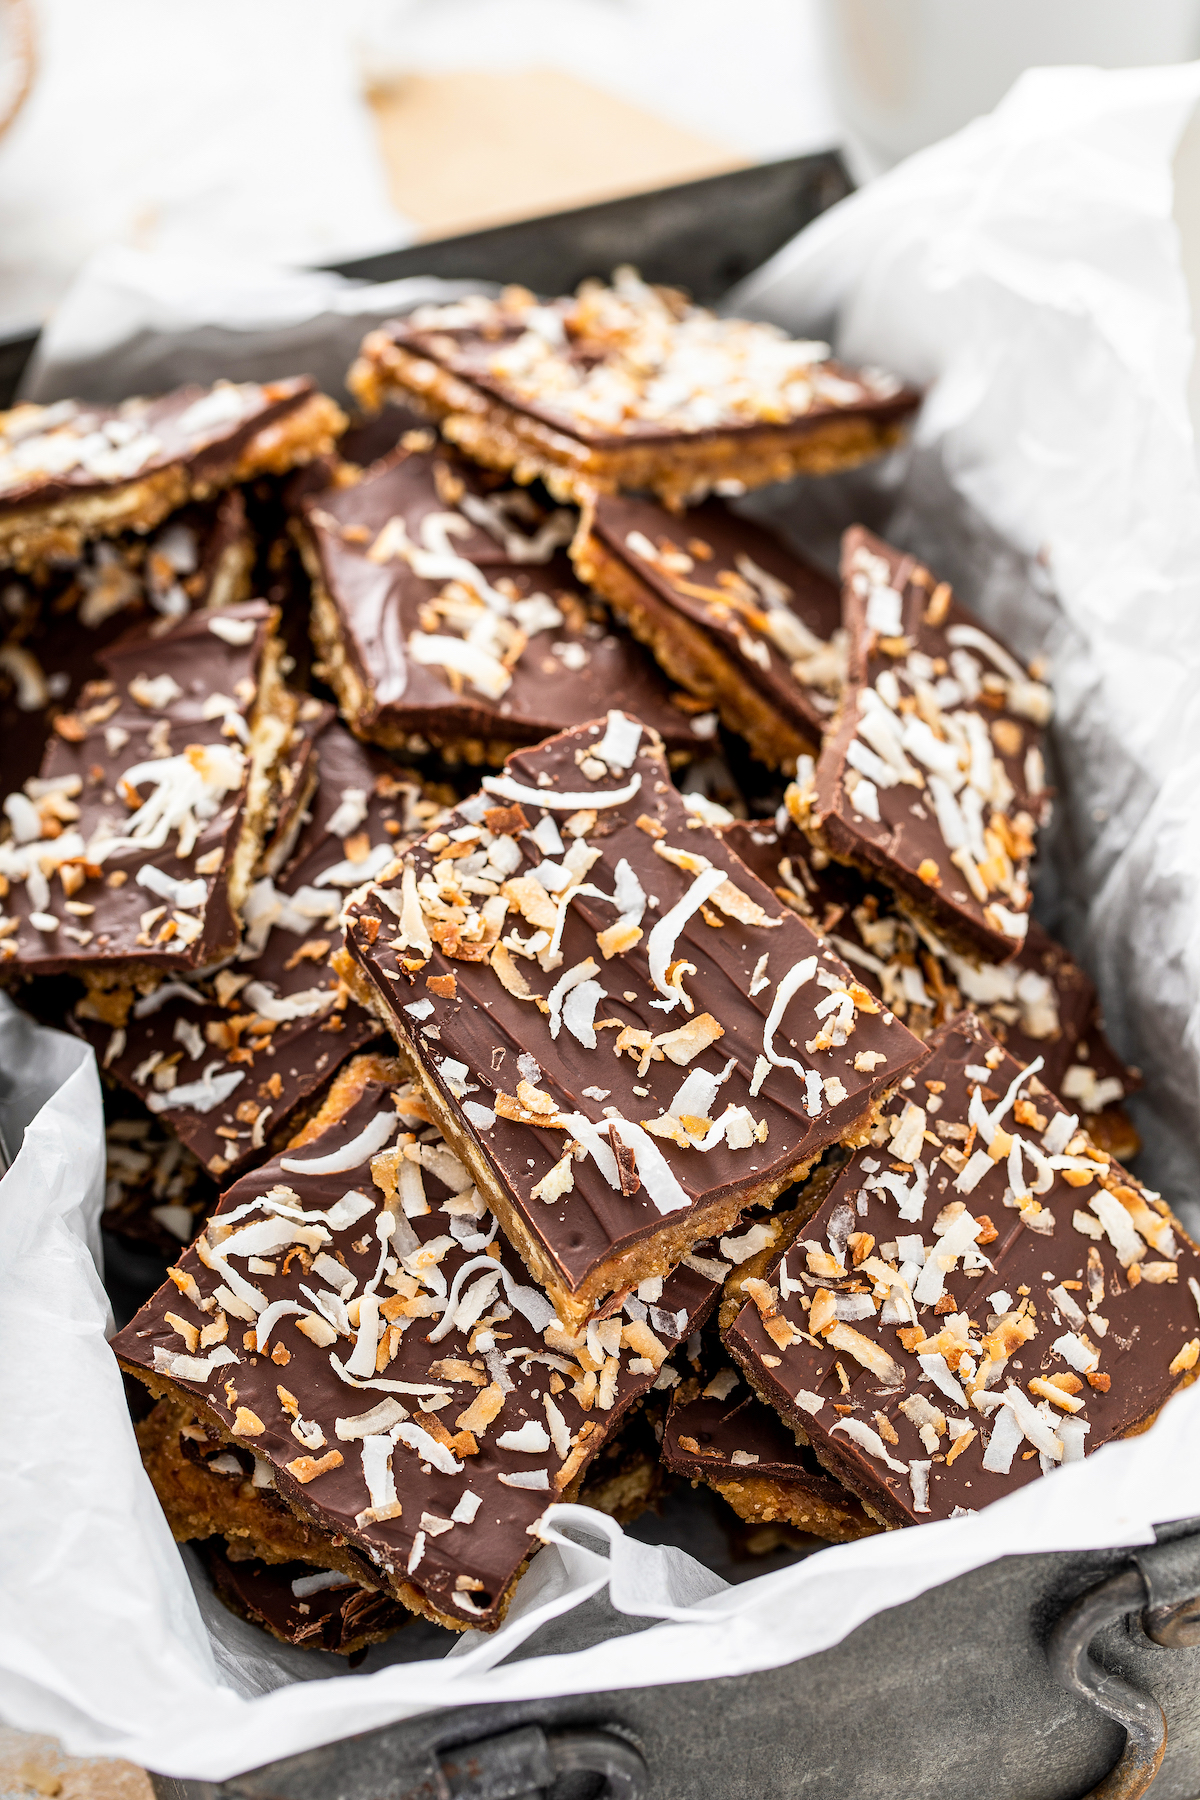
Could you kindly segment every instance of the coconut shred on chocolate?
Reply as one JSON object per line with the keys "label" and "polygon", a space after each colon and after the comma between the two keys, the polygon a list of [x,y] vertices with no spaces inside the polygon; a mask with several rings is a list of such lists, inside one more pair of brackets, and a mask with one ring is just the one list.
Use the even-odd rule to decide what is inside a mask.
{"label": "coconut shred on chocolate", "polygon": [[853,370],[831,360],[827,344],[792,339],[772,325],[718,317],[675,289],[646,285],[632,268],[617,269],[611,286],[586,280],[575,296],[543,302],[524,288],[509,287],[496,299],[475,295],[447,305],[427,305],[368,334],[347,383],[368,411],[393,398],[416,406],[439,421],[444,435],[484,466],[513,471],[519,482],[541,478],[560,499],[616,489],[650,490],[672,507],[700,500],[711,490],[736,492],[803,472],[819,475],[855,465],[896,444],[920,397],[880,370]]}
{"label": "coconut shred on chocolate", "polygon": [[639,640],[649,646],[664,671],[699,703],[714,708],[727,728],[743,736],[760,762],[793,772],[799,755],[815,756],[836,710],[846,672],[846,641],[837,586],[772,533],[711,501],[677,518],[645,497],[599,495],[589,502],[570,555],[578,573],[605,597]]}
{"label": "coconut shred on chocolate", "polygon": [[[893,892],[849,865],[832,862],[815,850],[784,808],[776,821],[733,822],[721,835],[777,896],[821,930],[867,988],[923,1039],[964,1008],[973,1011],[1020,1064],[1042,1057],[1041,1078],[1054,1094],[1079,1106],[1089,1132],[1113,1155],[1135,1155],[1141,1141],[1120,1102],[1141,1084],[1137,1072],[1126,1068],[1105,1037],[1096,989],[1084,971],[1032,918],[1022,948],[999,962],[960,955],[925,920],[902,911]],[[787,799],[797,806],[797,790],[793,785]]]}
{"label": "coconut shred on chocolate", "polygon": [[920,1055],[920,1045],[799,917],[779,905],[709,827],[688,811],[670,782],[661,743],[639,721],[617,712],[516,756],[405,859],[402,870],[349,905],[345,972],[357,995],[377,1012],[425,1089],[431,1112],[563,1320],[579,1326],[610,1296],[666,1274],[702,1238],[728,1229],[746,1206],[769,1203],[837,1141],[862,1141],[883,1098]]}
{"label": "coconut shred on chocolate", "polygon": [[774,1411],[760,1401],[735,1368],[725,1366],[697,1392],[698,1383],[683,1384],[672,1392],[662,1443],[662,1458],[671,1472],[711,1487],[748,1524],[782,1523],[834,1542],[850,1541],[878,1530],[858,1500],[825,1471],[810,1447],[799,1445]]}
{"label": "coconut shred on chocolate", "polygon": [[928,1060],[892,1099],[871,1143],[856,1152],[798,1238],[757,1281],[742,1283],[748,1302],[722,1336],[756,1391],[880,1523],[892,1527],[974,1510],[1108,1442],[1145,1428],[1177,1388],[1193,1381],[1199,1360],[1200,1256],[1165,1204],[1095,1145],[1040,1080],[1038,1060],[1023,1070],[970,1013],[936,1032]]}
{"label": "coconut shred on chocolate", "polygon": [[850,668],[843,708],[815,767],[800,774],[801,820],[823,850],[895,888],[963,953],[1003,959],[1025,942],[1031,898],[1028,876],[1038,829],[1050,812],[1040,740],[1053,708],[1050,690],[974,619],[918,561],[855,526],[842,540],[844,622],[850,634]]}
{"label": "coconut shred on chocolate", "polygon": [[48,406],[24,404],[0,415],[0,565],[29,570],[51,558],[76,557],[87,541],[128,531],[145,534],[178,509],[263,474],[280,474],[329,451],[346,422],[341,410],[304,376],[264,384],[219,381],[210,388],[187,386],[156,398],[132,398],[113,408],[68,399]]}
{"label": "coconut shred on chocolate", "polygon": [[448,452],[406,449],[403,445],[351,482],[305,497],[297,530],[313,587],[312,629],[325,677],[336,691],[343,715],[357,734],[382,745],[421,753],[434,746],[451,759],[498,764],[516,746],[530,744],[607,708],[614,696],[659,730],[676,758],[694,756],[715,733],[715,716],[693,717],[672,703],[672,691],[651,660],[579,584],[564,551],[577,523],[573,510],[539,507],[526,491],[498,485]]}
{"label": "coconut shred on chocolate", "polygon": [[550,1503],[574,1497],[588,1463],[645,1393],[678,1380],[667,1358],[710,1312],[720,1288],[686,1268],[576,1333],[563,1325],[505,1244],[471,1173],[426,1121],[424,1106],[393,1060],[364,1055],[341,1070],[321,1111],[285,1152],[234,1185],[164,1286],[112,1343],[122,1366],[161,1398],[139,1433],[146,1465],[177,1539],[225,1537],[228,1555],[339,1573],[453,1629],[499,1625],[520,1572],[539,1544],[535,1527]]}
{"label": "coconut shred on chocolate", "polygon": [[11,977],[75,972],[88,984],[95,1017],[120,1025],[137,989],[147,991],[169,973],[207,968],[235,952],[241,940],[241,917],[262,845],[277,766],[291,735],[297,703],[282,682],[275,610],[258,601],[191,614],[162,635],[139,631],[99,655],[106,679],[84,686],[75,712],[58,717],[38,775],[3,800],[7,834],[0,847],[6,917],[0,922],[0,965]]}
{"label": "coconut shred on chocolate", "polygon": [[95,1047],[102,1069],[172,1127],[222,1185],[268,1154],[272,1141],[348,1057],[380,1034],[378,1021],[354,1002],[328,962],[342,934],[337,919],[348,892],[392,864],[399,853],[437,817],[440,804],[426,795],[419,780],[358,743],[321,703],[306,697],[299,710],[314,709],[319,732],[310,739],[301,720],[294,734],[314,756],[315,792],[295,789],[277,828],[293,845],[282,870],[258,875],[243,904],[245,936],[234,961],[206,977],[167,981],[134,1002],[123,1024],[114,1028],[93,1018],[86,999],[77,1010],[76,1025]]}
{"label": "coconut shred on chocolate", "polygon": [[130,536],[87,544],[77,559],[53,561],[27,577],[7,576],[0,585],[0,756],[6,790],[18,787],[37,772],[55,718],[72,711],[84,683],[104,678],[96,656],[135,625],[149,622],[163,631],[193,609],[222,606],[250,598],[249,574],[254,551],[241,491],[233,491],[208,504],[186,507],[145,538]]}

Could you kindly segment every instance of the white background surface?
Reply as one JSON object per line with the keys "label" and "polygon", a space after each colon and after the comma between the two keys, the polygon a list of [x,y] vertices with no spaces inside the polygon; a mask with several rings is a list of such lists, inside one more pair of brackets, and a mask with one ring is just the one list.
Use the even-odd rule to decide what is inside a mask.
{"label": "white background surface", "polygon": [[[1185,390],[1194,347],[1171,175],[1177,146],[1200,95],[1200,64],[1183,69],[1112,76],[1065,70],[1027,78],[1000,110],[825,215],[746,291],[746,303],[806,332],[828,327],[844,353],[882,362],[930,386],[911,459],[893,469],[897,537],[917,548],[1026,653],[1047,644],[1059,706],[1056,738],[1065,784],[1060,863],[1067,912],[1095,957],[1122,1045],[1145,1061],[1154,1132],[1146,1157],[1174,1201],[1191,1203],[1200,1147],[1200,705],[1200,486]],[[466,1639],[450,1658],[298,1683],[290,1654],[248,1642],[195,1597],[136,1455],[115,1365],[104,1341],[106,1309],[82,1235],[99,1202],[95,1074],[83,1070],[25,1142],[34,1148],[0,1185],[0,1413],[17,1454],[0,1463],[0,1712],[14,1723],[59,1734],[69,1749],[122,1755],[167,1773],[215,1778],[433,1706],[678,1681],[777,1665],[830,1646],[870,1615],[1004,1554],[1150,1541],[1153,1523],[1200,1512],[1200,1384],[1174,1399],[1151,1431],[1034,1482],[979,1515],[828,1548],[787,1570],[726,1590],[684,1555],[632,1542],[594,1514],[572,1515],[610,1554],[561,1542],[536,1559],[503,1630],[488,1640]],[[578,1652],[497,1665],[534,1627],[607,1583],[615,1608],[658,1624]],[[786,508],[793,521],[883,504],[861,481],[793,489]],[[186,299],[193,333],[230,297],[195,285]],[[137,289],[128,269],[123,301],[130,330],[139,328]],[[139,320],[164,318],[159,289]]]}

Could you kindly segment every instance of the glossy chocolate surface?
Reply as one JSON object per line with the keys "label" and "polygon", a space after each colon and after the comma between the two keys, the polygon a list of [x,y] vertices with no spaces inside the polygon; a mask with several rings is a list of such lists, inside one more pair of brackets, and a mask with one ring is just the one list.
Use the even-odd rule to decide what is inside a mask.
{"label": "glossy chocolate surface", "polygon": [[[302,1563],[268,1564],[256,1559],[233,1561],[225,1554],[218,1539],[206,1542],[201,1552],[218,1595],[232,1611],[269,1631],[275,1637],[300,1648],[322,1649],[341,1654],[383,1638],[410,1622],[413,1614],[385,1593],[360,1586],[346,1577],[331,1586],[312,1592],[304,1585],[314,1577],[312,1566]],[[301,1595],[293,1593],[293,1582],[301,1583]]]}
{"label": "glossy chocolate surface", "polygon": [[[1058,1102],[1008,1055],[970,1014],[937,1032],[928,1061],[887,1107],[900,1127],[891,1140],[857,1151],[794,1245],[765,1271],[765,1289],[745,1305],[724,1341],[760,1394],[806,1435],[827,1468],[890,1525],[946,1518],[960,1508],[974,1511],[1042,1474],[1037,1444],[1019,1440],[1005,1468],[985,1466],[1003,1414],[1022,1417],[1003,1397],[1014,1388],[1053,1469],[1072,1435],[1090,1452],[1148,1420],[1197,1363],[1197,1304],[1187,1283],[1200,1275],[1200,1256],[1163,1208],[1114,1162],[1094,1151]],[[1051,1177],[1041,1194],[1014,1201],[1012,1155],[1024,1186]],[[988,1155],[981,1114],[1002,1131]],[[1041,1157],[1008,1150],[1008,1137],[1018,1137]],[[1044,1397],[1065,1384],[1066,1408]],[[865,1443],[842,1428],[873,1434]]]}
{"label": "glossy chocolate surface", "polygon": [[[249,771],[248,738],[268,639],[273,629],[272,610],[260,601],[192,614],[162,635],[139,629],[98,656],[106,679],[82,690],[77,711],[58,719],[43,758],[39,782],[60,786],[64,805],[55,819],[44,798],[35,802],[41,838],[4,844],[0,860],[10,884],[5,910],[19,923],[0,943],[12,947],[8,965],[27,975],[62,972],[92,964],[139,964],[163,971],[203,967],[236,948],[239,933],[226,896],[231,862],[238,842]],[[158,770],[185,785],[197,774],[194,842],[181,858],[179,828],[163,829],[149,811],[142,812],[144,836],[131,843],[126,828],[159,788]],[[204,899],[171,904],[137,878],[149,867],[172,883],[204,883]],[[29,878],[15,872],[45,859],[51,868],[45,905],[36,905]],[[59,864],[70,860],[85,878],[67,894]],[[116,837],[119,846],[95,862],[100,838]],[[123,779],[135,767],[140,774],[136,789]],[[55,926],[33,924],[33,914]]]}
{"label": "glossy chocolate surface", "polygon": [[[367,736],[382,730],[413,733],[436,745],[467,737],[531,743],[618,703],[647,719],[675,751],[700,752],[712,735],[712,722],[698,730],[672,702],[672,691],[652,660],[578,583],[563,548],[574,528],[574,514],[564,509],[546,515],[523,489],[506,488],[444,451],[414,452],[400,448],[368,469],[358,483],[307,497],[303,509],[326,590],[336,610],[341,639],[352,666],[368,689],[367,711],[352,723]],[[492,604],[511,609],[503,624],[505,666],[490,654],[484,679],[510,683],[493,699],[467,676],[414,655],[414,640],[461,636],[467,614],[445,617],[437,611],[451,583],[465,584],[475,639],[490,610],[479,590],[479,575],[493,592]],[[476,521],[487,514],[499,521],[491,532]],[[380,535],[390,527],[393,547]],[[402,539],[391,521],[403,522]]]}
{"label": "glossy chocolate surface", "polygon": [[[580,891],[566,908],[560,959],[548,970],[518,948],[510,955],[532,995],[518,1000],[467,940],[475,929],[465,906],[480,907],[502,886],[474,872],[483,885],[463,894],[458,926],[433,921],[434,949],[427,963],[395,945],[400,881],[390,883],[389,906],[370,893],[352,908],[348,945],[419,1060],[424,1081],[433,1084],[483,1152],[493,1178],[572,1290],[609,1258],[712,1204],[778,1182],[851,1129],[921,1053],[918,1041],[859,988],[871,1010],[856,1010],[846,997],[852,1035],[838,1047],[805,1051],[822,1027],[815,1007],[854,978],[806,922],[778,904],[712,830],[690,815],[669,780],[663,755],[643,733],[626,766],[610,769],[594,755],[605,728],[595,723],[510,758],[505,776],[455,815],[485,828],[489,807],[505,808],[519,792],[525,825],[507,853],[518,884],[541,864],[553,884],[562,855],[545,855],[532,835],[546,815],[561,829],[583,808],[595,813],[583,840],[598,854]],[[746,1110],[762,1138],[732,1149],[719,1133],[706,1151],[654,1135],[674,1187],[674,1211],[660,1211],[639,1175],[631,1193],[611,1184],[591,1154],[572,1165],[573,1189],[551,1204],[533,1194],[582,1128],[607,1133],[610,1119],[658,1126],[687,1079],[705,1070],[716,1079],[729,1067],[723,1086],[712,1088],[713,1123],[731,1108]],[[639,1054],[622,1032],[646,1032],[643,1045],[684,1025],[689,1015],[681,1003],[664,1010],[648,966],[652,931],[692,889],[697,877],[662,856],[663,848],[699,859],[725,874],[769,924],[741,924],[711,906],[687,918],[669,952],[694,967],[683,974],[697,1020],[708,1014],[722,1034],[688,1065],[663,1052],[639,1075]],[[594,1016],[600,1027],[592,1049],[565,1024],[553,1037],[549,1018],[536,1001],[591,958],[602,990]],[[638,943],[606,958],[596,934],[614,925],[620,911],[609,898],[622,864],[636,877],[646,904]],[[515,1096],[525,1073],[574,1124],[551,1129],[496,1114],[497,1095]],[[764,1059],[764,1025],[781,979],[811,957],[810,979],[786,1005],[775,1041],[777,1054],[799,1060],[812,1079]],[[415,874],[422,880],[453,852],[434,837],[414,852]],[[519,885],[502,928],[505,943],[529,945],[536,932],[517,911]],[[443,1069],[447,1060],[465,1066],[461,1100]],[[528,795],[580,795],[540,808]],[[438,991],[448,975],[455,981],[452,998]],[[619,805],[605,804],[606,796],[628,792]],[[864,1052],[869,1073],[854,1067]]]}
{"label": "glossy chocolate surface", "polygon": [[845,704],[817,764],[811,814],[833,856],[868,867],[963,943],[970,942],[993,960],[1012,954],[1023,941],[1031,898],[1028,876],[1037,831],[1050,806],[1040,747],[1043,727],[1050,717],[1051,696],[917,560],[854,526],[844,537],[842,553],[844,621],[850,633],[850,668]]}
{"label": "glossy chocolate surface", "polygon": [[[106,1026],[80,1017],[76,1023],[93,1044],[103,1069],[164,1119],[223,1185],[268,1154],[271,1141],[294,1112],[322,1086],[346,1058],[380,1035],[379,1023],[347,996],[327,960],[341,938],[335,917],[363,867],[381,868],[437,814],[437,803],[424,800],[419,779],[362,745],[317,702],[308,702],[324,725],[315,742],[320,781],[302,822],[284,813],[279,829],[299,830],[290,858],[277,879],[260,878],[246,904],[247,937],[235,962],[214,976],[139,1000],[116,1035]],[[192,1091],[205,1068],[224,1097],[212,1105],[205,1093],[196,1104],[177,1103],[174,1095]],[[298,1016],[272,1021],[271,1002],[291,1002]],[[354,822],[338,836],[328,829],[340,811]],[[308,748],[303,705],[297,731],[302,748]]]}
{"label": "glossy chocolate surface", "polygon": [[[449,1619],[487,1628],[498,1622],[509,1585],[538,1543],[529,1528],[563,1492],[632,1405],[657,1379],[652,1363],[628,1347],[600,1355],[605,1389],[570,1354],[548,1348],[542,1337],[554,1312],[501,1242],[460,1165],[418,1117],[403,1114],[405,1088],[373,1078],[340,1119],[309,1144],[247,1175],[225,1194],[208,1228],[219,1259],[223,1222],[267,1227],[281,1215],[254,1209],[233,1223],[237,1210],[283,1186],[311,1219],[349,1196],[349,1224],[304,1226],[313,1248],[255,1258],[230,1247],[227,1266],[255,1290],[254,1306],[289,1300],[320,1319],[344,1319],[330,1276],[336,1276],[348,1304],[381,1273],[378,1294],[396,1342],[392,1356],[373,1354],[374,1372],[362,1382],[339,1376],[358,1353],[352,1327],[322,1347],[300,1331],[295,1312],[274,1320],[269,1355],[244,1346],[247,1323],[228,1312],[227,1358],[203,1374],[175,1360],[187,1350],[167,1313],[201,1329],[219,1319],[167,1283],[112,1344],[125,1367],[158,1371],[178,1394],[196,1397],[228,1432],[241,1423],[239,1441],[270,1464],[277,1492],[303,1517],[344,1538],[398,1589],[410,1581]],[[390,1458],[398,1504],[396,1516],[358,1522],[373,1504],[364,1474],[362,1436],[338,1436],[336,1421],[361,1417],[389,1399],[405,1410],[398,1427],[417,1426],[426,1436],[394,1443]],[[704,1320],[719,1290],[703,1277],[684,1268],[671,1277],[653,1311],[630,1296],[623,1325],[645,1324],[667,1352]],[[417,1188],[428,1210],[418,1213],[411,1185],[403,1190],[412,1215],[388,1213],[370,1159],[408,1125],[420,1132]],[[431,1343],[448,1291],[458,1305],[494,1270],[496,1291],[479,1290],[471,1321]],[[178,1264],[205,1300],[229,1281],[192,1248]],[[491,1421],[463,1427],[457,1420],[491,1389]],[[401,1259],[381,1265],[380,1219],[395,1220],[388,1246]],[[337,1171],[320,1172],[319,1164],[350,1145]],[[521,1430],[530,1448],[507,1448],[500,1439]],[[473,1519],[464,1519],[463,1495],[479,1498]]]}
{"label": "glossy chocolate surface", "polygon": [[1001,963],[969,960],[948,947],[927,924],[918,925],[897,906],[894,893],[849,866],[830,861],[819,867],[806,836],[789,819],[781,830],[775,821],[734,822],[721,835],[767,886],[824,932],[861,981],[922,1039],[961,1010],[969,1007],[1021,1065],[1043,1057],[1042,1081],[1056,1094],[1079,1087],[1090,1069],[1106,1106],[1139,1084],[1105,1040],[1094,985],[1072,957],[1032,919],[1023,948]]}
{"label": "glossy chocolate surface", "polygon": [[0,416],[0,515],[35,506],[49,506],[154,475],[175,464],[186,464],[197,482],[219,484],[230,477],[252,436],[300,408],[317,390],[308,376],[267,383],[217,383],[211,388],[190,385],[158,397],[129,399],[114,409],[70,400],[43,407],[26,404]]}
{"label": "glossy chocolate surface", "polygon": [[816,751],[835,711],[846,668],[838,586],[771,533],[713,500],[678,517],[643,497],[599,495],[590,516],[591,532],[607,552],[618,558],[656,600],[701,630],[740,678],[756,689]]}

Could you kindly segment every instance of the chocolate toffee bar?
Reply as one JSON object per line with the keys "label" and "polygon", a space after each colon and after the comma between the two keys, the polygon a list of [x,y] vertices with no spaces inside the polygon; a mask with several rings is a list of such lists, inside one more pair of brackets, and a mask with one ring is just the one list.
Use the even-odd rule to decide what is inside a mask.
{"label": "chocolate toffee bar", "polygon": [[209,389],[191,385],[159,397],[129,399],[114,409],[68,399],[49,406],[25,404],[0,415],[0,565],[31,569],[50,558],[77,557],[85,541],[129,531],[147,533],[178,508],[265,473],[279,474],[330,450],[346,418],[305,376],[264,384],[219,382]]}
{"label": "chocolate toffee bar", "polygon": [[129,537],[86,545],[78,559],[45,567],[33,576],[6,578],[3,583],[4,638],[0,645],[0,760],[7,792],[36,775],[53,722],[61,714],[72,710],[83,683],[104,677],[97,654],[136,624],[153,620],[162,630],[195,608],[224,606],[250,597],[249,574],[254,551],[241,492],[236,490],[207,505],[184,508],[148,538]]}
{"label": "chocolate toffee bar", "polygon": [[9,974],[77,973],[89,987],[91,1016],[122,1025],[136,987],[145,992],[167,973],[209,968],[239,948],[242,916],[269,815],[275,770],[292,732],[297,702],[282,683],[275,610],[258,601],[190,615],[164,633],[135,632],[99,655],[107,679],[84,686],[76,710],[58,718],[38,776],[3,801],[10,835],[0,846],[0,873],[7,885],[0,951]]}
{"label": "chocolate toffee bar", "polygon": [[[202,1546],[203,1558],[217,1595],[232,1612],[284,1642],[300,1648],[325,1650],[350,1657],[376,1643],[383,1642],[414,1616],[386,1593],[364,1586],[338,1571],[317,1571],[303,1562],[272,1566],[257,1559],[234,1561],[217,1539]],[[240,1463],[238,1452],[224,1451],[225,1458]],[[241,1455],[253,1467],[253,1456],[243,1451]]]}
{"label": "chocolate toffee bar", "polygon": [[112,1118],[106,1126],[106,1180],[102,1226],[106,1231],[138,1243],[149,1244],[168,1255],[177,1254],[180,1245],[191,1242],[198,1226],[215,1205],[218,1190],[193,1153],[157,1119],[145,1116]]}
{"label": "chocolate toffee bar", "polygon": [[443,434],[483,465],[513,471],[519,482],[541,477],[557,496],[622,489],[651,490],[671,506],[698,500],[711,490],[738,492],[800,473],[822,474],[856,465],[894,445],[920,397],[882,372],[849,369],[829,359],[828,345],[792,340],[772,325],[719,318],[676,290],[645,285],[632,269],[621,269],[610,286],[586,281],[576,295],[543,303],[523,288],[507,288],[497,300],[477,295],[452,304],[425,306],[368,334],[347,383],[369,411],[391,398],[409,402],[440,422]]}
{"label": "chocolate toffee bar", "polygon": [[690,814],[669,781],[661,744],[636,721],[614,710],[605,724],[592,723],[518,755],[406,859],[401,874],[360,896],[348,909],[346,978],[386,1024],[426,1092],[430,1113],[484,1192],[506,1234],[565,1320],[579,1327],[606,1297],[666,1274],[700,1239],[728,1229],[746,1207],[770,1202],[837,1140],[861,1141],[880,1101],[917,1059],[921,1047],[794,912],[781,908],[708,826]]}
{"label": "chocolate toffee bar", "polygon": [[662,1459],[671,1472],[713,1488],[748,1524],[783,1523],[832,1541],[846,1542],[878,1530],[858,1501],[825,1471],[810,1448],[799,1446],[774,1412],[755,1397],[735,1369],[722,1368],[697,1394],[694,1383],[678,1387],[672,1395],[662,1442]]}
{"label": "chocolate toffee bar", "polygon": [[843,600],[850,641],[850,670],[843,708],[810,780],[801,781],[804,821],[826,852],[893,886],[963,952],[1000,960],[1024,943],[1031,897],[1028,878],[1038,828],[1049,808],[1040,743],[1053,706],[1049,689],[994,639],[917,560],[854,527],[842,540]]}
{"label": "chocolate toffee bar", "polygon": [[346,1058],[380,1034],[378,1020],[352,1000],[327,961],[341,934],[336,921],[348,891],[392,864],[397,854],[439,815],[438,802],[424,795],[420,780],[361,745],[318,702],[306,701],[326,723],[314,742],[298,728],[303,746],[313,748],[320,779],[306,812],[294,797],[277,826],[285,840],[300,831],[286,866],[275,878],[265,874],[252,885],[244,906],[245,938],[235,962],[200,980],[166,982],[135,1002],[125,1022],[114,1029],[92,1018],[85,1000],[76,1023],[93,1044],[102,1068],[170,1125],[222,1185],[268,1155],[272,1140]]}
{"label": "chocolate toffee bar", "polygon": [[522,489],[496,491],[496,483],[445,453],[400,449],[367,470],[359,480],[304,499],[298,531],[313,585],[312,627],[322,674],[337,693],[344,718],[359,735],[391,747],[423,752],[433,745],[456,759],[499,764],[514,746],[529,744],[606,709],[615,697],[659,730],[676,756],[694,756],[714,734],[715,718],[692,720],[672,703],[671,690],[653,663],[598,602],[583,594],[562,548],[574,531],[575,513],[564,509],[546,512]]}
{"label": "chocolate toffee bar", "polygon": [[1104,1146],[1119,1156],[1136,1154],[1139,1141],[1127,1116],[1110,1112],[1141,1083],[1138,1074],[1125,1068],[1105,1038],[1095,988],[1083,970],[1032,918],[1022,948],[999,963],[960,956],[923,920],[901,911],[891,890],[864,877],[855,867],[826,861],[784,812],[781,821],[736,822],[721,831],[727,843],[779,897],[822,931],[861,981],[921,1038],[965,1008],[972,1010],[1021,1065],[1043,1057],[1042,1080],[1056,1096],[1079,1103],[1088,1131],[1098,1130],[1096,1114],[1108,1113],[1103,1130],[1121,1133],[1122,1151],[1106,1138]]}
{"label": "chocolate toffee bar", "polygon": [[[502,1242],[472,1176],[425,1119],[394,1061],[364,1055],[341,1070],[321,1111],[289,1149],[235,1185],[164,1287],[112,1343],[123,1367],[162,1398],[140,1430],[144,1459],[177,1539],[224,1536],[230,1557],[306,1563],[346,1575],[453,1629],[496,1627],[536,1542],[536,1523],[553,1500],[573,1498],[589,1462],[644,1393],[678,1379],[664,1364],[672,1349],[705,1320],[719,1289],[687,1268],[574,1337]],[[243,1449],[254,1453],[254,1473],[226,1468],[210,1465]],[[210,1466],[196,1469],[189,1441]],[[222,1492],[211,1476],[229,1473]]]}
{"label": "chocolate toffee bar", "polygon": [[599,495],[587,505],[571,554],[577,573],[602,594],[639,640],[649,646],[665,672],[696,700],[717,710],[725,726],[744,737],[760,762],[794,772],[798,755],[816,755],[836,708],[847,670],[838,587],[772,534],[712,501],[678,519],[645,498]]}
{"label": "chocolate toffee bar", "polygon": [[723,1339],[756,1391],[880,1523],[892,1527],[977,1509],[1040,1475],[1149,1424],[1175,1388],[1192,1381],[1199,1359],[1200,1256],[1163,1203],[1096,1147],[1041,1082],[1036,1061],[1025,1070],[967,1013],[934,1034],[929,1059],[895,1096],[873,1144],[857,1151],[795,1244],[748,1290],[750,1298]]}

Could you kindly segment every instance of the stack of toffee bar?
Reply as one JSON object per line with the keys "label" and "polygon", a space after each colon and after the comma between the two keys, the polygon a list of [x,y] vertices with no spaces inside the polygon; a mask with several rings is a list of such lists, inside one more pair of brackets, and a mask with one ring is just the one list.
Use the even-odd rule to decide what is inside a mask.
{"label": "stack of toffee bar", "polygon": [[[1136,1080],[1106,1043],[1091,982],[1031,918],[1031,867],[1050,804],[1042,751],[1051,690],[915,559],[856,527],[845,535],[840,585],[727,502],[764,482],[849,468],[895,445],[920,396],[879,370],[853,370],[769,327],[715,316],[627,271],[547,303],[520,289],[422,309],[367,336],[348,383],[372,417],[353,427],[308,381],[216,385],[116,407],[22,407],[0,418],[0,562],[7,571],[0,705],[6,779],[0,970],[24,1004],[61,1015],[94,1046],[110,1100],[108,1226],[122,1238],[176,1248],[164,1281],[113,1341],[137,1392],[141,1456],[178,1541],[194,1541],[225,1604],[284,1641],[357,1657],[417,1615],[454,1631],[498,1626],[555,1501],[580,1499],[628,1520],[675,1481],[706,1484],[741,1520],[832,1542],[975,1509],[1149,1422],[1200,1362],[1200,1259],[1166,1206],[1115,1160],[1138,1149],[1122,1100]],[[758,783],[743,801],[722,752]]]}

